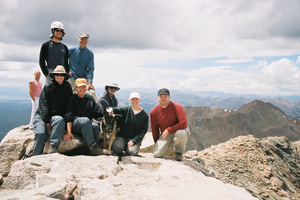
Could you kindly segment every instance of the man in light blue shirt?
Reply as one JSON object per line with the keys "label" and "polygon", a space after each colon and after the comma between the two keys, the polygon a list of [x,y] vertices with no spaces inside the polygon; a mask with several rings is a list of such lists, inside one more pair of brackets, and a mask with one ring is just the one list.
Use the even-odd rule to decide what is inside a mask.
{"label": "man in light blue shirt", "polygon": [[80,32],[78,39],[79,45],[80,46],[74,47],[69,49],[69,61],[70,73],[71,77],[69,81],[72,87],[74,93],[76,92],[75,85],[75,80],[78,78],[84,78],[88,81],[88,86],[87,93],[94,97],[93,98],[97,103],[97,97],[95,93],[95,89],[92,83],[93,82],[94,70],[94,55],[92,51],[87,48],[87,45],[89,41],[89,34],[85,32]]}

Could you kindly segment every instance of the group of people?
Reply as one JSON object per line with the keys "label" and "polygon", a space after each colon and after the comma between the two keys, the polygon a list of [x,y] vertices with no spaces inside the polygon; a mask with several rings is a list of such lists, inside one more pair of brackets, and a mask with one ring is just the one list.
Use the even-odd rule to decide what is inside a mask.
{"label": "group of people", "polygon": [[[112,150],[116,155],[137,155],[139,151],[142,141],[148,129],[148,125],[149,117],[146,111],[140,106],[141,98],[140,94],[136,92],[132,92],[129,97],[130,106],[118,107],[118,100],[114,94],[120,89],[116,83],[106,84],[104,94],[98,99],[93,85],[94,67],[94,56],[92,51],[87,48],[89,40],[89,35],[85,32],[81,32],[78,37],[79,45],[78,47],[68,49],[61,41],[65,35],[63,23],[56,21],[50,25],[51,34],[50,40],[44,43],[41,48],[40,55],[40,67],[46,79],[46,83],[43,89],[39,80],[41,75],[39,71],[34,72],[35,79],[29,83],[29,91],[32,101],[32,114],[30,122],[30,128],[35,132],[34,155],[42,155],[45,144],[48,139],[48,134],[50,131],[50,148],[49,153],[56,153],[61,140],[67,141],[74,138],[73,134],[82,136],[89,147],[91,155],[99,155],[105,153],[99,148],[98,143],[100,132],[100,125],[92,119],[103,118],[103,112],[122,114],[116,139],[113,141]],[[153,152],[155,157],[162,157],[173,143],[176,149],[176,160],[182,160],[182,155],[185,149],[189,133],[187,125],[187,119],[182,106],[180,104],[170,101],[170,93],[168,89],[163,88],[158,91],[158,100],[159,104],[151,110],[150,115],[151,126],[153,138],[155,144]]]}

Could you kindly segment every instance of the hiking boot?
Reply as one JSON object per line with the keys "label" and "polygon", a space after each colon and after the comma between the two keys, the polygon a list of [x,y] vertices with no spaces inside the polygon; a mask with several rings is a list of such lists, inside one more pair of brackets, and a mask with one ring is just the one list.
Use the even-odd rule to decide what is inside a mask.
{"label": "hiking boot", "polygon": [[94,143],[88,148],[90,149],[90,153],[92,156],[103,155],[104,153],[104,151],[98,147],[96,143]]}
{"label": "hiking boot", "polygon": [[57,153],[57,151],[58,147],[54,145],[51,144],[50,147],[49,154],[56,153]]}
{"label": "hiking boot", "polygon": [[176,158],[174,158],[178,161],[182,161],[183,159],[182,153],[178,152],[176,152]]}

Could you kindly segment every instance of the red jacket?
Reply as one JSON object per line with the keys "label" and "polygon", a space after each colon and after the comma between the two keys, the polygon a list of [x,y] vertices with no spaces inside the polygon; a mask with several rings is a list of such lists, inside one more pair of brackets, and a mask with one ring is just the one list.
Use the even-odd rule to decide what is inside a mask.
{"label": "red jacket", "polygon": [[160,107],[162,106],[158,105],[151,110],[150,114],[151,126],[153,137],[154,142],[158,141],[159,135],[159,130],[160,128],[160,133],[163,133],[166,128],[171,134],[172,134],[181,129],[186,129],[187,127],[187,119],[183,108],[180,104],[170,101],[168,106],[166,108],[162,108]]}

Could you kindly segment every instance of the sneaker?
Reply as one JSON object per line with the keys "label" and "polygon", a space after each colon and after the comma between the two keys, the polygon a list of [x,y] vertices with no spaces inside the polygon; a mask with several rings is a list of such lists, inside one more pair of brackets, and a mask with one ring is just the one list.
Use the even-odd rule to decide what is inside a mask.
{"label": "sneaker", "polygon": [[49,154],[56,153],[57,153],[57,151],[58,147],[54,145],[50,145],[50,147]]}
{"label": "sneaker", "polygon": [[182,161],[183,159],[182,153],[178,152],[176,152],[176,158],[174,158],[178,161]]}

